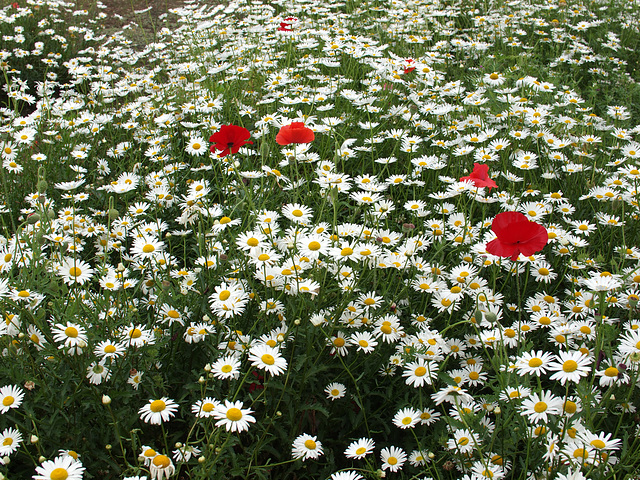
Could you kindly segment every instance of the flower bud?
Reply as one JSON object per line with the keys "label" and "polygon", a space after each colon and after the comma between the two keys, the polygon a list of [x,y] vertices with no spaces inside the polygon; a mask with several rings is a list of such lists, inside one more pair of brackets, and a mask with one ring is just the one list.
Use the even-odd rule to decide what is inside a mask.
{"label": "flower bud", "polygon": [[489,323],[495,323],[497,320],[497,315],[493,312],[488,312],[485,315],[485,317]]}
{"label": "flower bud", "polygon": [[34,444],[38,442],[39,440],[38,436],[34,435],[31,435],[30,440],[31,443]]}
{"label": "flower bud", "polygon": [[105,405],[110,405],[112,400],[111,401],[111,397],[107,395],[103,395],[102,398],[102,404]]}

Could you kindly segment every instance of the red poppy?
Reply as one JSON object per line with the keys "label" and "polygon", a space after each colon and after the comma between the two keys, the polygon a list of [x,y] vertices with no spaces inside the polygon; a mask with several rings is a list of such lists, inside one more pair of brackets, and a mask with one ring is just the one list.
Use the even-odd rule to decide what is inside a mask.
{"label": "red poppy", "polygon": [[414,60],[410,58],[405,60],[407,64],[407,65],[404,69],[404,74],[407,74],[415,70],[415,67],[410,65],[415,62],[414,61]]}
{"label": "red poppy", "polygon": [[281,127],[276,137],[276,142],[280,145],[300,144],[309,143],[313,141],[315,137],[313,130],[305,126],[303,122],[294,122],[288,125]]}
{"label": "red poppy", "polygon": [[289,32],[292,31],[292,24],[298,21],[298,17],[286,17],[282,23],[281,21],[279,28],[276,30],[281,31],[285,31]]}
{"label": "red poppy", "polygon": [[246,144],[253,144],[253,142],[248,140],[250,133],[246,128],[234,125],[222,125],[219,131],[210,136],[209,141],[214,144],[209,148],[214,154],[217,149],[223,151],[217,155],[221,157],[231,154],[237,153],[242,146]]}
{"label": "red poppy", "polygon": [[546,229],[541,225],[535,222],[529,221],[527,217],[521,213],[509,211],[498,214],[494,219],[492,223],[492,230],[498,237],[486,244],[486,250],[491,254],[503,257],[509,257],[514,262],[520,254],[529,256],[543,249],[548,241],[548,234]]}
{"label": "red poppy", "polygon": [[490,191],[490,189],[494,187],[497,188],[497,184],[488,176],[488,172],[489,166],[485,164],[474,163],[474,168],[470,175],[465,177],[461,177],[460,180],[461,181],[469,180],[473,182],[476,187],[488,187]]}

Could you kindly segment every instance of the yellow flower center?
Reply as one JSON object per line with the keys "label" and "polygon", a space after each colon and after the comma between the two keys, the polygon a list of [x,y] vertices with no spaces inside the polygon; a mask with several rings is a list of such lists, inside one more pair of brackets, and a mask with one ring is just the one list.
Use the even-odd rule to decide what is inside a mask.
{"label": "yellow flower center", "polygon": [[540,367],[543,363],[543,361],[539,358],[535,357],[537,358],[534,358],[530,359],[528,363],[531,368],[535,368]]}
{"label": "yellow flower center", "polygon": [[568,360],[563,363],[563,371],[568,372],[566,373],[574,372],[578,367],[578,363],[573,360]]}
{"label": "yellow flower center", "polygon": [[228,410],[226,414],[227,419],[228,419],[235,422],[239,421],[242,417],[242,413],[240,409],[234,407],[229,409]]}
{"label": "yellow flower center", "polygon": [[333,342],[334,346],[340,348],[344,346],[345,345],[345,341],[343,338],[337,337]]}
{"label": "yellow flower center", "polygon": [[258,258],[259,261],[265,261],[269,260],[270,256],[267,254],[265,253],[263,253],[259,255]]}
{"label": "yellow flower center", "polygon": [[573,453],[574,458],[580,458],[587,459],[589,456],[588,452],[586,449],[582,448],[577,448],[579,449],[575,449]]}
{"label": "yellow flower center", "polygon": [[275,362],[275,360],[273,356],[269,354],[263,354],[261,358],[262,362],[266,364],[267,365],[273,365]]}
{"label": "yellow flower center", "polygon": [[307,449],[311,450],[315,450],[317,445],[316,446],[316,442],[311,439],[309,439],[304,442],[304,445]]}
{"label": "yellow flower center", "polygon": [[402,424],[404,425],[408,425],[412,423],[412,418],[410,417],[404,417],[402,420]]}
{"label": "yellow flower center", "polygon": [[499,76],[497,73],[493,73],[488,77],[492,80],[496,80],[500,77]]}
{"label": "yellow flower center", "polygon": [[202,411],[209,413],[210,412],[214,410],[214,404],[208,402],[202,405]]}
{"label": "yellow flower center", "polygon": [[154,400],[150,405],[150,410],[155,413],[163,411],[166,407],[166,405],[164,401],[160,400]]}
{"label": "yellow flower center", "polygon": [[393,457],[389,457],[387,460],[387,463],[390,465],[396,465],[398,462],[397,458]]}
{"label": "yellow flower center", "polygon": [[231,222],[231,218],[225,216],[221,218],[219,222],[222,225],[226,224],[230,222]]}
{"label": "yellow flower center", "polygon": [[62,468],[57,468],[50,472],[50,479],[53,480],[66,480],[68,477],[68,472],[66,469]]}
{"label": "yellow flower center", "polygon": [[617,377],[617,376],[619,373],[618,369],[615,367],[608,367],[604,372],[607,377]]}
{"label": "yellow flower center", "polygon": [[303,212],[299,209],[296,209],[291,212],[293,216],[298,217],[299,217],[303,216]]}
{"label": "yellow flower center", "polygon": [[80,276],[82,273],[81,269],[77,267],[71,267],[69,270],[69,275],[76,277]]}
{"label": "yellow flower center", "polygon": [[154,246],[150,244],[145,244],[142,249],[143,253],[151,253],[155,251],[155,247]]}
{"label": "yellow flower center", "polygon": [[3,400],[3,406],[9,406],[13,404],[15,400],[14,397],[10,396],[6,396]]}
{"label": "yellow flower center", "polygon": [[572,414],[576,412],[577,410],[577,405],[574,401],[567,400],[564,404],[563,408],[566,413]]}
{"label": "yellow flower center", "polygon": [[590,442],[590,444],[594,447],[598,449],[602,449],[606,446],[604,442],[603,441],[599,439],[595,439]]}
{"label": "yellow flower center", "polygon": [[167,316],[171,318],[180,318],[180,313],[175,310],[170,310],[167,312]]}
{"label": "yellow flower center", "polygon": [[313,241],[309,243],[308,248],[313,251],[316,251],[320,249],[321,248],[321,244],[320,243],[316,241]]}
{"label": "yellow flower center", "polygon": [[353,249],[350,248],[350,247],[346,247],[342,249],[340,253],[342,257],[343,256],[348,256],[352,254],[353,254]]}
{"label": "yellow flower center", "polygon": [[541,413],[547,410],[548,405],[544,402],[540,401],[541,402],[537,402],[534,406],[534,411],[537,413]]}
{"label": "yellow flower center", "polygon": [[414,375],[418,377],[420,377],[424,376],[427,372],[426,368],[422,366],[418,366],[414,371]]}
{"label": "yellow flower center", "polygon": [[9,446],[13,444],[13,439],[10,437],[9,437],[5,439],[2,444],[4,446]]}
{"label": "yellow flower center", "polygon": [[465,446],[465,445],[469,444],[469,440],[470,441],[468,437],[462,437],[458,440],[458,444],[461,445]]}
{"label": "yellow flower center", "polygon": [[231,293],[231,292],[227,290],[224,290],[219,293],[219,298],[221,301],[225,301],[230,297]]}
{"label": "yellow flower center", "polygon": [[364,447],[360,447],[355,451],[356,455],[361,455],[365,453],[366,452],[366,448]]}
{"label": "yellow flower center", "polygon": [[233,367],[232,366],[227,364],[221,367],[221,371],[224,373],[228,373],[232,371]]}
{"label": "yellow flower center", "polygon": [[152,461],[153,465],[161,469],[164,469],[168,467],[171,463],[170,459],[165,455],[160,454],[162,455],[157,455]]}
{"label": "yellow flower center", "polygon": [[76,338],[78,335],[78,330],[74,327],[70,327],[72,326],[65,328],[65,335],[68,337],[72,338]]}
{"label": "yellow flower center", "polygon": [[366,340],[362,339],[358,342],[361,347],[366,348],[370,345],[369,344]]}

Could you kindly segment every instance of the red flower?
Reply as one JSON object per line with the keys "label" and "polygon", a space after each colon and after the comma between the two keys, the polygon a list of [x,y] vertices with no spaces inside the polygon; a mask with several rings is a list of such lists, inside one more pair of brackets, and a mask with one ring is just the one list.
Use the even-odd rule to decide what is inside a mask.
{"label": "red flower", "polygon": [[209,141],[214,144],[209,148],[214,154],[217,149],[223,151],[217,155],[221,157],[231,154],[237,153],[242,146],[248,143],[253,145],[253,142],[247,140],[250,136],[250,132],[245,128],[234,125],[222,125],[219,131],[210,136]]}
{"label": "red flower", "polygon": [[410,58],[405,60],[407,64],[407,65],[404,69],[404,74],[407,74],[415,70],[415,67],[410,65],[415,62],[414,61],[414,60]]}
{"label": "red flower", "polygon": [[276,137],[276,141],[279,145],[300,144],[309,143],[313,141],[315,137],[313,130],[305,126],[303,122],[294,122],[289,125],[281,127]]}
{"label": "red flower", "polygon": [[279,28],[276,30],[281,31],[285,31],[289,32],[292,31],[292,24],[298,21],[298,17],[286,17],[282,23],[281,21]]}
{"label": "red flower", "polygon": [[492,231],[497,235],[497,239],[490,241],[486,246],[486,250],[491,254],[503,257],[509,257],[513,262],[518,258],[519,254],[529,256],[543,249],[548,241],[548,234],[546,229],[541,225],[535,222],[529,221],[526,216],[521,213],[509,211],[498,214],[494,219],[492,223]]}
{"label": "red flower", "polygon": [[476,187],[488,187],[490,191],[490,189],[494,187],[497,188],[497,184],[488,176],[488,172],[489,166],[485,164],[474,163],[474,168],[470,175],[465,177],[461,177],[460,180],[461,181],[469,180],[473,182]]}

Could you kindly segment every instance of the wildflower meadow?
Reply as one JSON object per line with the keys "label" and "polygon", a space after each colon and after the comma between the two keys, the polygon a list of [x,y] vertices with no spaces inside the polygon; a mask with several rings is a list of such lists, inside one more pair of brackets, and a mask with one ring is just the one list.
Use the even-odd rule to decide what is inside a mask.
{"label": "wildflower meadow", "polygon": [[[636,0],[233,0],[219,4],[196,0],[169,11],[173,27],[158,28],[137,46],[134,24],[113,32],[103,25],[110,12],[101,1],[21,0],[0,2],[0,315],[0,480],[175,480],[208,479],[351,480],[389,478],[412,480],[632,480],[640,478],[640,84],[640,2]],[[149,14],[143,2],[131,2],[135,15]]]}

